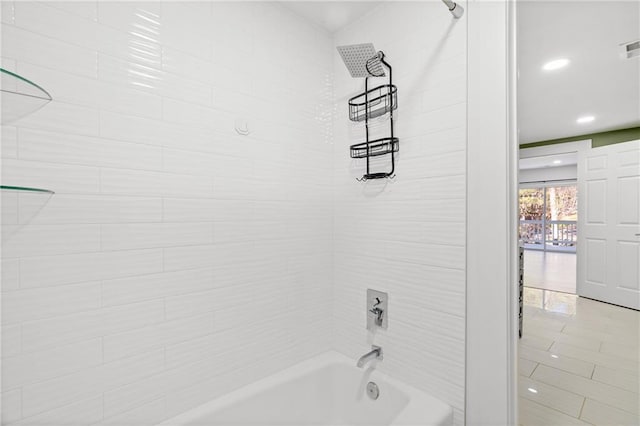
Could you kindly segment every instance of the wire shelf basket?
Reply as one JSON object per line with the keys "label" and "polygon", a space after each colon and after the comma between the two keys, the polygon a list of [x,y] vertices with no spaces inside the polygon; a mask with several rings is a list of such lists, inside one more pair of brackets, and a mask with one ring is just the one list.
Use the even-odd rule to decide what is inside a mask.
{"label": "wire shelf basket", "polygon": [[385,84],[369,90],[349,99],[349,117],[351,121],[359,122],[369,118],[369,119],[381,116],[397,108],[397,86],[390,84]]}
{"label": "wire shelf basket", "polygon": [[356,144],[350,146],[351,158],[366,158],[380,156],[392,153],[398,152],[399,148],[399,138],[393,137],[392,138],[388,137],[374,140],[369,142],[364,142]]}

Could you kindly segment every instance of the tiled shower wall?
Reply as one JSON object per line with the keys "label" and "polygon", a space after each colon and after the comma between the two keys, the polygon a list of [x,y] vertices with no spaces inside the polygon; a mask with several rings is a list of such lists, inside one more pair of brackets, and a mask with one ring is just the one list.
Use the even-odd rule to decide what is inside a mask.
{"label": "tiled shower wall", "polygon": [[[2,129],[2,184],[50,188],[56,195],[3,193],[2,296],[2,424],[152,424],[331,347],[331,322],[326,320],[332,291],[331,80],[333,45],[330,35],[312,27],[280,5],[270,3],[228,3],[2,2],[2,66],[34,80],[48,90],[55,100],[37,112]],[[251,133],[246,137],[234,131],[246,124]]]}
{"label": "tiled shower wall", "polygon": [[[451,404],[454,408],[456,424],[463,424],[465,355],[465,207],[466,173],[466,19],[454,20],[440,2],[394,2],[383,5],[336,34],[334,41],[336,45],[373,42],[376,48],[385,52],[387,61],[393,66],[394,83],[398,86],[396,135],[401,139],[395,179],[359,183],[355,179],[364,173],[364,161],[349,159],[348,145],[364,141],[364,123],[350,124],[347,113],[347,99],[363,90],[363,80],[352,79],[338,56],[334,56],[336,115],[334,126],[334,201],[335,208],[334,275],[334,347],[354,359],[369,350],[373,342],[384,347],[385,357],[378,367]],[[371,334],[366,331],[365,296],[367,287],[389,292],[388,330]],[[372,138],[386,136],[389,122],[377,118],[372,125]],[[372,171],[387,171],[390,165],[385,160],[372,162]],[[386,79],[371,79],[370,87],[384,83]]]}
{"label": "tiled shower wall", "polygon": [[[379,367],[452,404],[458,425],[462,423],[464,390],[464,311],[466,22],[453,20],[440,3],[397,3],[380,7],[332,37],[276,5],[264,3],[3,3],[2,66],[30,77],[51,91],[55,101],[33,115],[2,129],[2,184],[31,185],[56,190],[55,196],[3,193],[2,332],[3,425],[72,421],[78,424],[153,423],[331,347],[356,358],[373,342],[384,345],[386,357]],[[348,159],[348,144],[363,141],[363,125],[350,125],[346,113],[347,98],[362,90],[362,82],[351,79],[332,46],[372,41],[387,53],[399,90],[397,133],[402,142],[396,180],[356,183],[364,164]],[[390,329],[373,336],[364,331],[364,291],[369,287],[390,291]],[[246,122],[252,134],[240,137],[233,128]],[[333,296],[333,329],[326,315]],[[381,135],[387,122],[376,122],[374,133]]]}

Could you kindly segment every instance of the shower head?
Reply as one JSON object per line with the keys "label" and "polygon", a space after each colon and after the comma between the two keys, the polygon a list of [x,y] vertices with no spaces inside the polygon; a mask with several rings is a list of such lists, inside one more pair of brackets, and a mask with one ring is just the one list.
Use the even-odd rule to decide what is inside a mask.
{"label": "shower head", "polygon": [[449,9],[455,19],[458,19],[463,15],[464,11],[463,7],[459,5],[451,0],[442,0],[443,2]]}
{"label": "shower head", "polygon": [[373,77],[385,77],[385,72],[380,61],[384,58],[384,53],[376,51],[372,43],[366,43],[364,44],[349,45],[343,46],[338,46],[337,49],[352,77],[356,78]]}

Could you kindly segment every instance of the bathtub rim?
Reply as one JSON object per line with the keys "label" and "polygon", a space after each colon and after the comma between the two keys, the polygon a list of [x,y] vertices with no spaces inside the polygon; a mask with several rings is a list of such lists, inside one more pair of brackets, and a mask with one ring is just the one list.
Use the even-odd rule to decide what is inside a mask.
{"label": "bathtub rim", "polygon": [[[261,379],[248,384],[226,394],[206,402],[157,424],[156,426],[181,426],[201,419],[209,414],[256,395],[271,388],[294,380],[327,366],[335,364],[346,365],[356,370],[355,361],[339,352],[330,350]],[[420,426],[453,424],[453,410],[451,406],[433,396],[410,385],[394,378],[373,368],[376,379],[382,380],[406,393],[410,401],[389,426],[416,425],[416,418],[420,418],[427,410],[433,418],[435,423],[424,424]]]}

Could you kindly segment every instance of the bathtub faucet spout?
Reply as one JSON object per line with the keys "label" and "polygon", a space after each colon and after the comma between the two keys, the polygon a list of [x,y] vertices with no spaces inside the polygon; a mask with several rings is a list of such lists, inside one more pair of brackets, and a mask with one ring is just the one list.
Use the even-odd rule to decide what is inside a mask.
{"label": "bathtub faucet spout", "polygon": [[357,367],[362,368],[370,361],[375,359],[382,360],[383,356],[382,348],[379,346],[372,345],[372,350],[360,357],[357,363]]}

